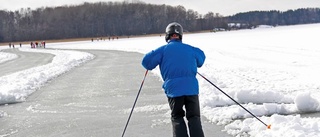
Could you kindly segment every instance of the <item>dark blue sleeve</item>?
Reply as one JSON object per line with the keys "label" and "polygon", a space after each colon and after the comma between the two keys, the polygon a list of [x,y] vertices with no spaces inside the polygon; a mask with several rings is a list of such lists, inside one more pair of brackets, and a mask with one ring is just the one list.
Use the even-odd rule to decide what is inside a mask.
{"label": "dark blue sleeve", "polygon": [[195,54],[197,63],[197,67],[201,67],[204,63],[206,57],[204,53],[201,49],[197,48],[193,48],[195,49]]}
{"label": "dark blue sleeve", "polygon": [[159,65],[162,59],[162,52],[163,48],[161,47],[155,50],[153,50],[145,55],[142,61],[142,65],[145,69],[150,70],[154,69],[157,65]]}

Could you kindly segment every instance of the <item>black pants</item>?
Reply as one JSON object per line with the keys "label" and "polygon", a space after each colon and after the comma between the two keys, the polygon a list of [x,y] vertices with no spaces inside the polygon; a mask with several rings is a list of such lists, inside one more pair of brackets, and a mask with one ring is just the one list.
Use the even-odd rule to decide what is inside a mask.
{"label": "black pants", "polygon": [[[189,133],[190,137],[204,137],[204,134],[202,128],[200,116],[200,109],[198,95],[194,95],[196,96],[185,96],[172,98],[168,97],[168,101],[170,106],[171,112],[171,118],[173,130],[173,137],[189,137],[187,128],[186,124],[184,120],[184,116],[186,116],[188,123]],[[185,106],[186,113],[184,110],[183,110],[183,106]]]}

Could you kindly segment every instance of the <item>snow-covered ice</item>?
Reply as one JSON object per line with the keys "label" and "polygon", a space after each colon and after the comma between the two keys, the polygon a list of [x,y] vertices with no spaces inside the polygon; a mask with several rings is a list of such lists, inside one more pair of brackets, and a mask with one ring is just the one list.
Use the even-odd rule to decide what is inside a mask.
{"label": "snow-covered ice", "polygon": [[[299,115],[302,113],[320,112],[320,69],[320,51],[318,38],[320,31],[320,24],[287,26],[258,29],[211,33],[185,34],[183,40],[184,42],[200,48],[206,53],[207,58],[205,64],[198,72],[210,80],[225,92],[267,124],[271,124],[271,129],[267,129],[266,126],[256,119],[230,99],[199,76],[201,110],[202,115],[212,122],[225,126],[225,131],[234,136],[275,137],[304,137],[302,136],[315,137],[320,135],[320,118],[304,118]],[[41,52],[50,53],[56,55],[52,63],[42,66],[14,73],[6,76],[0,77],[0,103],[19,101],[23,101],[26,97],[51,79],[58,76],[76,66],[93,58],[93,55],[83,52],[64,50],[47,50],[22,48],[21,50],[31,52]],[[87,41],[56,43],[48,44],[47,48],[64,49],[86,49],[109,50],[117,50],[138,52],[144,54],[160,46],[165,44],[164,37],[156,36],[151,37],[127,38],[110,41]],[[151,112],[157,110],[170,109],[160,105],[155,108],[151,106],[137,108],[137,111]],[[0,62],[5,58],[15,59],[16,57],[7,53],[0,52]],[[160,77],[158,69],[151,71]],[[5,112],[0,112],[0,117],[5,116]],[[28,71],[38,72],[31,75]],[[14,80],[15,84],[8,82]]]}

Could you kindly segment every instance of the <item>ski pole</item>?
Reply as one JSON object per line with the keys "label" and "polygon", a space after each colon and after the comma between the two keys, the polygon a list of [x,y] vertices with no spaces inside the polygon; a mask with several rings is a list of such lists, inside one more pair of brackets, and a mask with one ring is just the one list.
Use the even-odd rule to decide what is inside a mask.
{"label": "ski pole", "polygon": [[271,125],[268,125],[261,120],[248,110],[235,100],[223,91],[213,83],[205,77],[198,72],[196,73],[198,74],[208,82],[220,91],[225,95],[228,97],[237,104],[245,110],[255,118],[263,124],[269,129],[271,128]]}
{"label": "ski pole", "polygon": [[123,132],[122,135],[122,137],[124,137],[125,132],[129,123],[131,117],[135,106],[138,99],[140,93],[143,85],[148,72],[148,70],[146,70],[144,77],[141,84],[137,95],[132,108],[127,121]]}

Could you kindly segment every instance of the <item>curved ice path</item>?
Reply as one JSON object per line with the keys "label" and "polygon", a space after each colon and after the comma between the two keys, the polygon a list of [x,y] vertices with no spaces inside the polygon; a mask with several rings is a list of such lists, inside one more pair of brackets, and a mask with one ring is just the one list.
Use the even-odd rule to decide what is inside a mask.
{"label": "curved ice path", "polygon": [[56,50],[34,49],[30,49],[20,48],[21,51],[26,52],[37,52],[53,54],[55,55],[51,63],[45,65],[32,68],[14,73],[6,76],[0,77],[0,104],[4,104],[20,102],[25,101],[28,96],[49,81],[54,78],[68,71],[73,68],[82,64],[94,58],[94,55],[84,52],[75,51],[67,50]]}

